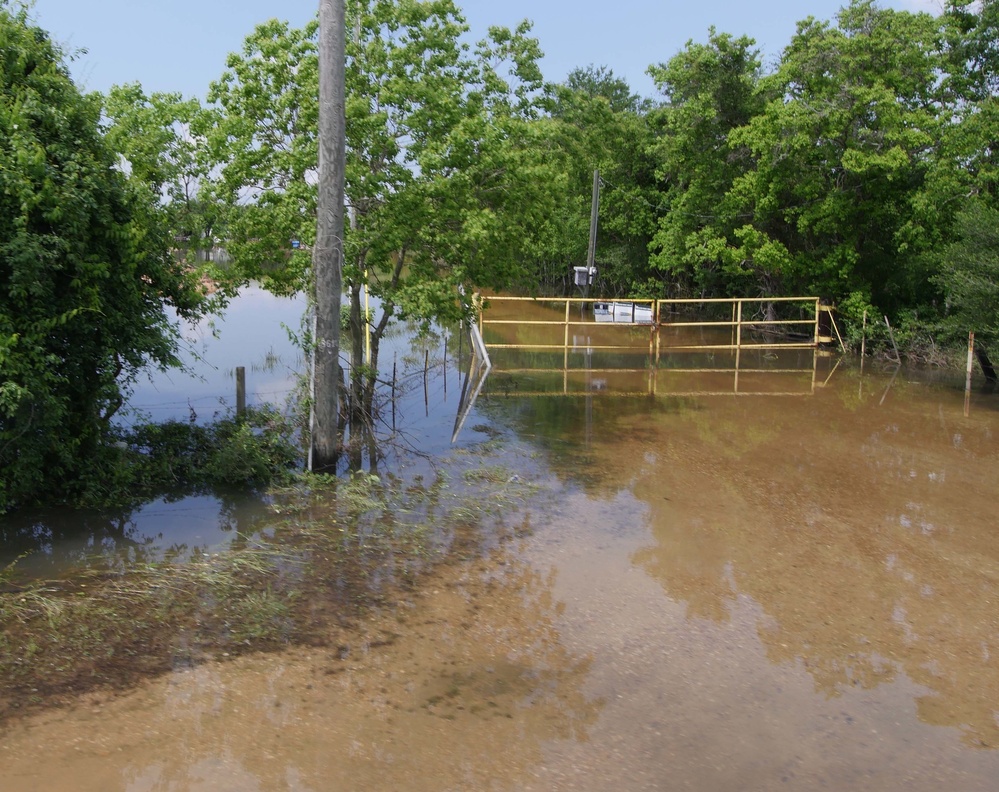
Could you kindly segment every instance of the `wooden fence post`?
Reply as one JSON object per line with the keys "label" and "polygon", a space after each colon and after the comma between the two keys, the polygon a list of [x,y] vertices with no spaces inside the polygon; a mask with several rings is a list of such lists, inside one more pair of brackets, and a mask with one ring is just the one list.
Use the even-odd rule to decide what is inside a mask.
{"label": "wooden fence post", "polygon": [[966,377],[966,384],[964,408],[964,416],[968,417],[970,413],[970,399],[972,380],[972,373],[974,354],[974,332],[969,332]]}
{"label": "wooden fence post", "polygon": [[246,386],[245,367],[236,367],[236,417],[241,418],[245,416],[246,410]]}
{"label": "wooden fence post", "polygon": [[901,362],[900,354],[894,337],[893,330],[887,317],[885,314],[884,319],[895,354],[896,363],[900,366]]}

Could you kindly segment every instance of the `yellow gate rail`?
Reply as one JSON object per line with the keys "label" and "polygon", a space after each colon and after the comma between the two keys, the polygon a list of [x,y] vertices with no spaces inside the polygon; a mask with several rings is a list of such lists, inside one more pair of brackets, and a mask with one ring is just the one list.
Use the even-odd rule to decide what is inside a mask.
{"label": "yellow gate rail", "polygon": [[[651,343],[662,348],[662,330],[672,328],[697,328],[728,327],[732,329],[732,339],[730,344],[668,344],[670,350],[703,350],[736,349],[744,346],[779,349],[810,348],[819,344],[819,317],[824,308],[817,297],[723,298],[643,299],[612,300],[592,298],[558,297],[547,298],[492,296],[483,298],[479,304],[479,330],[484,333],[485,325],[560,326],[564,328],[563,344],[486,344],[489,348],[560,349],[569,345],[569,335],[571,327],[610,326],[630,327],[647,326],[651,327]],[[506,319],[486,318],[492,304],[519,303],[539,305],[564,305],[564,317],[560,319],[528,319],[521,317]],[[571,308],[575,306],[617,305],[632,306],[633,311],[649,311],[650,321],[622,321],[615,319],[604,322],[588,319],[573,320]],[[711,304],[732,306],[732,320],[711,321],[705,320],[671,320],[663,317],[676,312],[669,309],[681,306],[701,306]],[[746,306],[764,306],[778,303],[796,303],[812,312],[812,317],[805,319],[775,319],[757,318],[747,314]],[[809,342],[780,340],[765,342],[746,342],[744,335],[746,330],[792,328],[798,326],[810,326]],[[633,349],[633,345],[606,344],[592,348],[607,349]]]}
{"label": "yellow gate rail", "polygon": [[[562,373],[566,392],[581,371],[569,366],[570,352],[647,352],[647,365],[640,369],[623,367],[587,368],[588,374],[648,375],[643,392],[660,392],[662,383],[657,383],[663,355],[726,352],[734,355],[734,366],[668,368],[671,378],[679,374],[727,374],[735,377],[728,392],[741,393],[740,375],[811,373],[811,392],[815,386],[815,357],[809,370],[745,367],[743,352],[773,350],[760,353],[769,356],[780,350],[814,350],[826,339],[820,335],[820,314],[828,308],[815,297],[642,299],[619,300],[573,297],[520,297],[490,296],[479,299],[478,325],[486,347],[493,350],[562,351],[563,369],[502,367],[504,373]],[[731,306],[730,319],[695,319],[689,313],[691,307],[713,306],[717,317],[717,307]],[[777,303],[796,305],[798,318],[773,318]],[[493,328],[492,336],[511,336],[510,329],[516,328],[516,343],[487,340],[486,328]],[[706,329],[712,343],[697,340]],[[718,341],[725,328],[729,330],[727,343]],[[649,335],[636,338],[635,330],[647,330]],[[631,330],[618,342],[616,332]]]}

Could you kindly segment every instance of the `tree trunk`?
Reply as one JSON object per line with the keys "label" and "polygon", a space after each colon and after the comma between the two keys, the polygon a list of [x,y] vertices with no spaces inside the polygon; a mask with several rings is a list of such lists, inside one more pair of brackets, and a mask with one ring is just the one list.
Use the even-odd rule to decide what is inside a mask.
{"label": "tree trunk", "polygon": [[309,469],[319,472],[335,472],[338,452],[338,423],[340,323],[343,254],[345,159],[345,0],[321,0],[319,9],[320,27],[319,56],[319,168],[317,234],[313,257],[313,277],[316,312],[313,360],[313,419]]}

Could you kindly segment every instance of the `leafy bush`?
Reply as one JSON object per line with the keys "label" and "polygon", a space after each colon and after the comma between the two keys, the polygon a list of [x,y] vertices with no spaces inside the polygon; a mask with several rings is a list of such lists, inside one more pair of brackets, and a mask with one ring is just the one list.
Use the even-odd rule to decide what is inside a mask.
{"label": "leafy bush", "polygon": [[108,461],[105,453],[111,417],[121,404],[129,382],[148,362],[165,367],[175,362],[176,336],[163,307],[168,301],[181,317],[195,317],[201,309],[201,292],[192,276],[178,268],[170,253],[170,240],[150,196],[133,190],[117,167],[118,157],[100,133],[100,103],[95,97],[82,94],[71,81],[61,53],[44,31],[32,25],[24,8],[10,12],[7,2],[0,2],[0,384],[0,511],[38,499],[70,501],[99,482]]}
{"label": "leafy bush", "polygon": [[219,487],[239,486],[259,488],[288,480],[303,456],[296,442],[296,431],[293,423],[271,407],[250,408],[242,419],[225,418],[207,426],[177,421],[139,426],[120,440],[118,446],[124,445],[118,475],[130,493],[145,493],[147,497],[171,491],[199,491]]}

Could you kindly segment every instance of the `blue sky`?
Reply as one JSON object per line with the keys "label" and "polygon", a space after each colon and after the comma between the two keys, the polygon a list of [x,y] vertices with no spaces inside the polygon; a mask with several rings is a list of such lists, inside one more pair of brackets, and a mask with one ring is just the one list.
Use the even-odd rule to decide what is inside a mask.
{"label": "blue sky", "polygon": [[[655,96],[655,87],[645,72],[650,64],[665,62],[690,40],[704,41],[712,24],[721,32],[752,36],[770,61],[792,37],[797,21],[809,16],[830,20],[844,3],[836,0],[626,0],[458,0],[476,39],[483,37],[489,25],[513,26],[526,17],[534,21],[534,32],[546,54],[542,66],[546,79],[560,82],[574,66],[605,65],[643,96]],[[88,49],[70,67],[78,83],[87,90],[106,91],[112,84],[139,81],[147,91],[178,91],[187,96],[203,97],[210,82],[221,75],[227,54],[238,49],[256,24],[276,16],[299,26],[316,14],[318,0],[36,0],[32,15],[55,39],[71,50]],[[934,9],[937,0],[883,0],[882,5],[902,9]]]}

